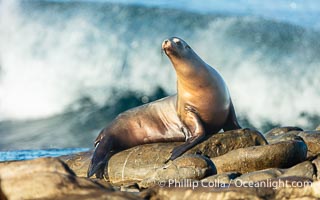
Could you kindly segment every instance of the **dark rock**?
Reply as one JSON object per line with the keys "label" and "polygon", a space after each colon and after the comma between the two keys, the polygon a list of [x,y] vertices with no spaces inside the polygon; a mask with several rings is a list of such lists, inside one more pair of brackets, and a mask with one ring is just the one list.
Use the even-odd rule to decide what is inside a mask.
{"label": "dark rock", "polygon": [[268,168],[287,168],[292,166],[303,161],[305,161],[307,152],[307,147],[305,143],[301,141],[285,141],[279,143],[261,146],[257,146],[238,149],[230,152],[219,157],[211,158],[217,170],[218,174],[226,172],[235,171],[242,173],[245,173]]}

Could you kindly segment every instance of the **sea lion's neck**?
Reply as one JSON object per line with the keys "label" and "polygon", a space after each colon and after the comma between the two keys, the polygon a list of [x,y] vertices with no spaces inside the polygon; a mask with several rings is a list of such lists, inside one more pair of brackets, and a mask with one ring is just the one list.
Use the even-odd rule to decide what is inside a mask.
{"label": "sea lion's neck", "polygon": [[205,83],[201,83],[204,81],[205,82],[209,79],[203,79],[203,77],[205,77],[211,72],[209,72],[211,67],[201,60],[201,62],[192,60],[190,61],[179,63],[175,69],[177,77],[177,81],[181,83],[184,82],[185,85],[196,85],[200,84],[202,85]]}
{"label": "sea lion's neck", "polygon": [[177,77],[181,77],[185,79],[189,79],[195,76],[199,73],[201,73],[204,69],[205,71],[208,65],[197,55],[198,54],[192,53],[193,54],[192,56],[182,57],[174,57],[170,59],[176,72],[177,76]]}

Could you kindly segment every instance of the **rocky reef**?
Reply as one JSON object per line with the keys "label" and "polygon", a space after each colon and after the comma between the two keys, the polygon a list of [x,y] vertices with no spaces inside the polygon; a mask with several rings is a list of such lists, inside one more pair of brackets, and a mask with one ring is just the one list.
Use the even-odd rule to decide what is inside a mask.
{"label": "rocky reef", "polygon": [[301,199],[320,199],[320,130],[305,131],[297,127],[279,127],[262,134],[255,130],[243,129],[218,133],[190,150],[176,160],[165,163],[174,147],[182,143],[157,143],[138,146],[118,153],[111,157],[104,173],[104,179],[86,178],[87,171],[93,151],[84,152],[72,155],[63,156],[56,158],[40,158],[36,160],[4,162],[0,163],[0,199],[136,199]]}

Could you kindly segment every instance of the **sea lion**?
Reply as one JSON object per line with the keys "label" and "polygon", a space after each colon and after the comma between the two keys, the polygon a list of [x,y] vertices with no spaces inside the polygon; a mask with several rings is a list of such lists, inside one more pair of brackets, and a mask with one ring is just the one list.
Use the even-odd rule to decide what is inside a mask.
{"label": "sea lion", "polygon": [[185,41],[177,37],[173,37],[163,41],[162,48],[174,66],[177,76],[177,94],[131,109],[120,114],[112,121],[110,125],[101,131],[95,141],[95,150],[86,176],[91,177],[94,173],[99,178],[103,176],[105,166],[112,155],[120,151],[142,144],[160,142],[187,141],[183,144],[177,147],[173,150],[169,160],[173,160],[194,146],[220,130],[232,130],[241,128],[237,120],[235,112],[227,86],[220,74],[200,58]]}

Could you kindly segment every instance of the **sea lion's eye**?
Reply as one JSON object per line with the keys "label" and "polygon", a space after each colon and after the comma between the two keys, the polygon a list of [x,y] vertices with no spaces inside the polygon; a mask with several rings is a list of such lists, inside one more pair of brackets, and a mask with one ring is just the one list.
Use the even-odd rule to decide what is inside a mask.
{"label": "sea lion's eye", "polygon": [[176,41],[176,43],[178,46],[182,45],[181,41],[177,40],[179,41]]}

